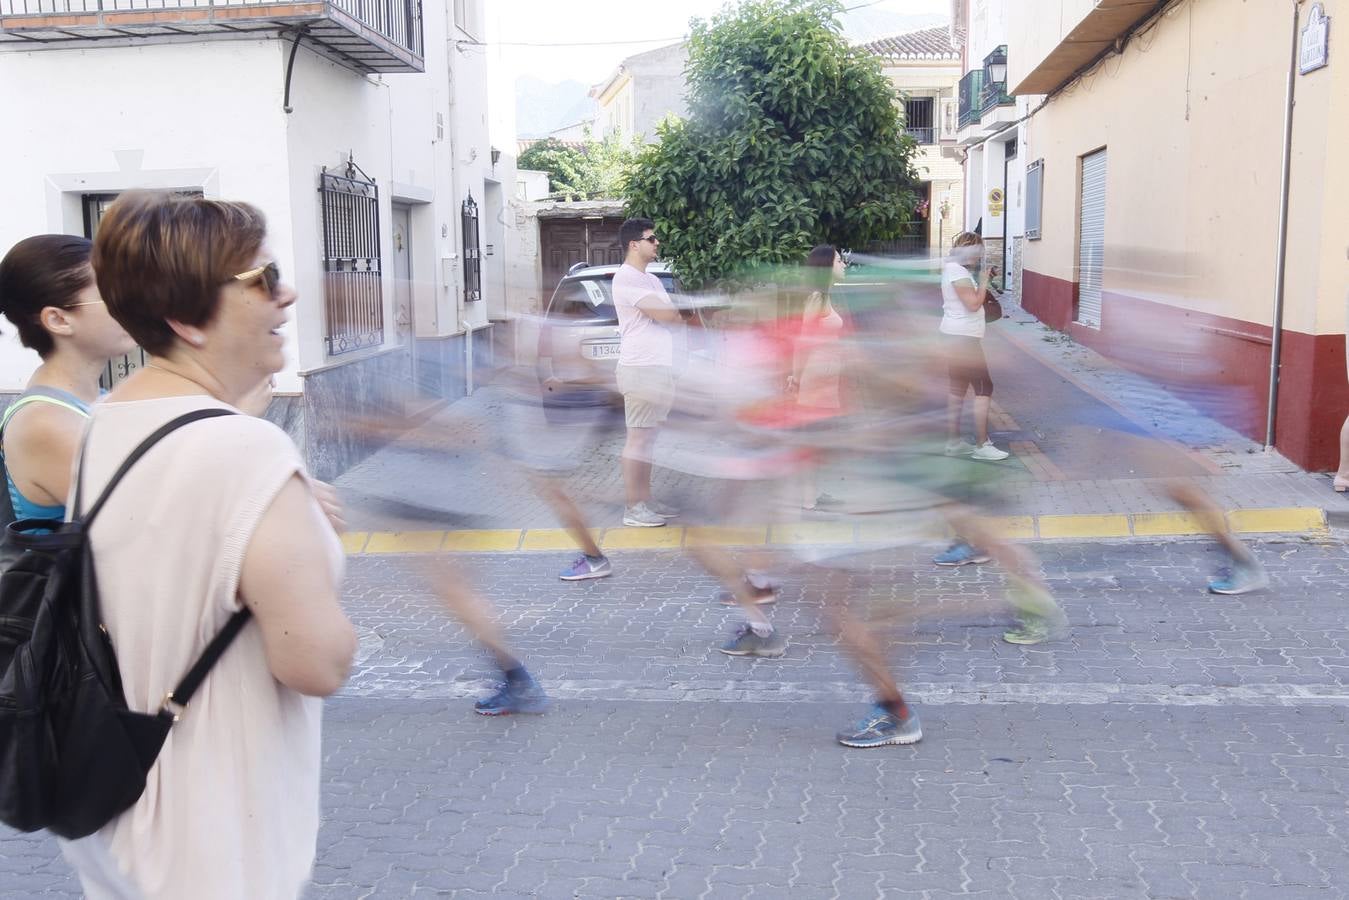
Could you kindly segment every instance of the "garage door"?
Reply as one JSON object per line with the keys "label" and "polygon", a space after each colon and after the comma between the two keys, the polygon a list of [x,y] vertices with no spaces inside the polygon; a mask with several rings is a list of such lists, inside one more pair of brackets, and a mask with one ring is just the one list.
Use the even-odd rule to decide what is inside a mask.
{"label": "garage door", "polygon": [[1076,322],[1099,329],[1101,322],[1101,293],[1102,289],[1106,176],[1106,150],[1101,151],[1082,157],[1079,232],[1078,289],[1078,308]]}

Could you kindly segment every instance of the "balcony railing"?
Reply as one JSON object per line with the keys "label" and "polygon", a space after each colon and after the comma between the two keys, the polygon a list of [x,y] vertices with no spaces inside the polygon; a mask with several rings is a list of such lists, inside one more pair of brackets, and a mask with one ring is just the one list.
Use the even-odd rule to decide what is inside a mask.
{"label": "balcony railing", "polygon": [[422,0],[0,0],[0,42],[10,46],[75,45],[109,39],[182,40],[186,34],[206,41],[216,34],[236,37],[241,33],[300,33],[305,45],[352,69],[363,72],[423,72]]}
{"label": "balcony railing", "polygon": [[981,68],[970,71],[960,79],[958,87],[958,128],[963,128],[969,125],[978,123],[982,109],[982,95],[984,83],[984,70]]}
{"label": "balcony railing", "polygon": [[1006,93],[1006,81],[993,82],[985,81],[981,90],[979,105],[980,114],[986,113],[992,109],[1001,106],[1014,104],[1015,100]]}
{"label": "balcony railing", "polygon": [[934,127],[908,127],[904,131],[919,144],[924,145],[936,143],[936,137],[937,129]]}

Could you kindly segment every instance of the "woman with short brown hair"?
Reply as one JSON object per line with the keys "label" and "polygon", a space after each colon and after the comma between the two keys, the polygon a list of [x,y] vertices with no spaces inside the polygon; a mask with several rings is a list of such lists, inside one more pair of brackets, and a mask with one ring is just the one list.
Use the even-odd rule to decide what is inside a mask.
{"label": "woman with short brown hair", "polygon": [[[294,444],[278,427],[250,415],[228,415],[194,422],[168,435],[119,483],[90,530],[104,622],[115,649],[128,706],[139,712],[157,711],[174,684],[235,612],[246,605],[253,615],[175,724],[136,804],[89,838],[62,845],[90,897],[295,898],[312,869],[319,818],[320,698],[341,688],[353,658],[356,638],[337,597],[344,559],[331,514],[328,519]],[[92,255],[98,286],[112,314],[149,353],[148,365],[112,391],[94,410],[82,450],[81,497],[95,498],[133,448],[162,425],[193,410],[249,408],[284,362],[282,330],[295,299],[265,245],[265,219],[248,204],[140,193],[118,199],[102,221]]]}

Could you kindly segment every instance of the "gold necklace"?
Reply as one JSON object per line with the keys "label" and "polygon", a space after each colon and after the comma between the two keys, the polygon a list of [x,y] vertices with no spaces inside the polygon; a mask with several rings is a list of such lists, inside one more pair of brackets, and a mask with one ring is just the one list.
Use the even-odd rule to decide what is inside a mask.
{"label": "gold necklace", "polygon": [[210,390],[200,382],[188,376],[157,365],[149,362],[144,363],[144,368],[154,369],[189,382],[195,385],[209,396],[214,396]]}

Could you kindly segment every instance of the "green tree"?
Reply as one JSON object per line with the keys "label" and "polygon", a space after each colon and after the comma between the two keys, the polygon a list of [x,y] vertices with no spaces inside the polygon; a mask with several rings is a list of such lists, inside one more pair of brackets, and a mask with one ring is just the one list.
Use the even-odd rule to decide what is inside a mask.
{"label": "green tree", "polygon": [[639,152],[624,186],[630,214],[650,217],[656,224],[664,252],[689,286],[754,278],[767,267],[800,261],[812,245],[823,242],[854,249],[867,241],[896,238],[916,203],[913,140],[903,132],[902,113],[876,59],[846,43],[838,20],[843,6],[834,0],[743,0],[709,20],[693,20],[689,43],[687,120],[668,120],[658,129],[659,141]]}
{"label": "green tree", "polygon": [[588,138],[581,147],[571,146],[552,138],[540,141],[527,148],[517,159],[518,168],[548,172],[550,192],[566,200],[620,197],[622,179],[635,154],[635,145],[623,142],[615,133],[598,142]]}

